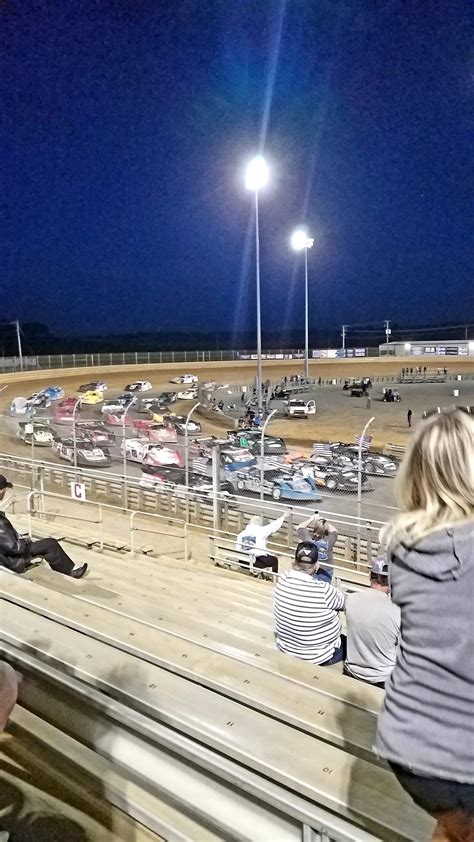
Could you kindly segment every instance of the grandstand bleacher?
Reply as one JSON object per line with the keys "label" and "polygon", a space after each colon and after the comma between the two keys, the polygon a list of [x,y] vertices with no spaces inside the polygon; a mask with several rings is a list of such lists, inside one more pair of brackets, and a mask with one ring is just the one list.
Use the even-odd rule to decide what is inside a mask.
{"label": "grandstand bleacher", "polygon": [[[332,668],[317,667],[279,653],[273,642],[272,585],[214,565],[203,558],[189,560],[166,551],[153,557],[138,551],[131,553],[116,534],[103,533],[103,549],[97,548],[91,528],[16,515],[11,517],[20,532],[30,529],[35,537],[53,535],[67,542],[67,550],[76,563],[89,562],[90,574],[78,583],[41,566],[20,577],[0,569],[3,656],[26,675],[10,730],[12,744],[20,733],[39,733],[38,740],[60,754],[67,740],[71,740],[71,758],[81,757],[87,780],[97,800],[139,826],[143,838],[288,840],[293,839],[367,842],[374,839],[423,841],[429,838],[434,823],[411,802],[392,774],[373,753],[376,718],[384,692],[347,677]],[[130,780],[136,788],[131,794],[126,787]],[[116,838],[128,839],[123,828]]]}

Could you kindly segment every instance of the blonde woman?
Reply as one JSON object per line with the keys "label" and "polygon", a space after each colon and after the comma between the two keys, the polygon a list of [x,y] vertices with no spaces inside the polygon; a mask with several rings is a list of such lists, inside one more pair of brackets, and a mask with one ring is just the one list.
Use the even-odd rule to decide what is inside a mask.
{"label": "blonde woman", "polygon": [[401,633],[396,665],[386,686],[386,695],[378,724],[377,747],[379,754],[388,760],[400,782],[416,803],[436,818],[438,823],[433,840],[448,842],[474,841],[474,417],[461,409],[434,415],[419,424],[404,459],[396,484],[401,513],[383,535],[389,553],[392,600],[401,608]]}

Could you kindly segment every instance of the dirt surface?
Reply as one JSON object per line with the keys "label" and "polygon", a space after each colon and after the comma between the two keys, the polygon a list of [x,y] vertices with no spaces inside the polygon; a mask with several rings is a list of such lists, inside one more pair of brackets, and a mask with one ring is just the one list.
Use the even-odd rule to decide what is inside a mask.
{"label": "dirt surface", "polygon": [[[412,408],[414,425],[423,411],[440,405],[447,406],[454,402],[474,404],[474,380],[459,383],[406,385],[399,388],[403,402],[396,404],[385,404],[376,400],[381,395],[382,385],[374,383],[370,410],[365,399],[352,398],[338,386],[319,387],[315,394],[318,406],[317,415],[305,420],[274,420],[270,426],[273,433],[286,437],[296,444],[307,448],[315,440],[353,441],[371,415],[376,416],[371,428],[374,445],[381,447],[388,443],[405,444],[410,436],[406,416],[408,408]],[[176,364],[172,366],[127,366],[127,370],[89,369],[78,373],[72,370],[24,375],[21,383],[15,383],[15,375],[0,376],[0,382],[9,385],[0,395],[0,413],[6,413],[13,398],[20,395],[27,396],[48,384],[62,384],[68,395],[74,395],[80,385],[95,377],[103,377],[109,384],[109,394],[115,394],[134,378],[151,379],[154,392],[171,389],[170,378],[183,371],[195,371],[201,382],[212,379],[231,384],[247,384],[253,381],[255,374],[255,362],[249,363],[211,363],[190,365]],[[406,358],[369,358],[361,360],[319,360],[310,363],[310,376],[323,379],[359,376],[379,377],[398,374],[406,362]],[[474,358],[438,359],[419,357],[416,364],[426,365],[429,371],[447,363],[449,374],[465,373],[474,374]],[[302,361],[264,361],[263,376],[274,382],[293,373],[302,373]],[[27,449],[23,443],[15,440],[10,435],[7,442],[2,435],[0,450],[25,455]],[[203,429],[210,433],[222,433],[222,426],[205,419]],[[185,414],[193,404],[189,401],[174,404],[175,412]],[[453,389],[460,387],[460,399],[453,399]]]}

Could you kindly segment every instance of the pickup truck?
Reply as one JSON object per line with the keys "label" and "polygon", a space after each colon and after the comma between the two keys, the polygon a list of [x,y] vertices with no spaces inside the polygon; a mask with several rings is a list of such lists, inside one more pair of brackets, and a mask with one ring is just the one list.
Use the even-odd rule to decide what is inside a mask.
{"label": "pickup truck", "polygon": [[312,399],[308,400],[302,399],[292,399],[285,401],[285,416],[292,417],[306,418],[310,415],[316,414],[316,402]]}

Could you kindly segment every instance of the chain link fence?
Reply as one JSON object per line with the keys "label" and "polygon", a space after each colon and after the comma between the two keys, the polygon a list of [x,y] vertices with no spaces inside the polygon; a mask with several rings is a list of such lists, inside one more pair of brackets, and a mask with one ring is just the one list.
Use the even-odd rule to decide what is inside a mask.
{"label": "chain link fence", "polygon": [[[121,365],[145,365],[158,364],[250,361],[257,360],[257,355],[254,351],[226,350],[191,350],[189,351],[170,351],[107,353],[63,354],[56,355],[28,356],[23,357],[23,370],[41,370],[82,367],[101,367]],[[296,349],[286,350],[280,349],[267,351],[262,354],[263,360],[303,360],[304,351]],[[5,373],[22,370],[19,357],[1,357],[0,362],[0,372]],[[379,356],[378,348],[358,349],[358,357]],[[348,350],[334,352],[334,358],[354,358],[353,348]],[[313,359],[328,358],[328,352],[313,350],[311,354]]]}

